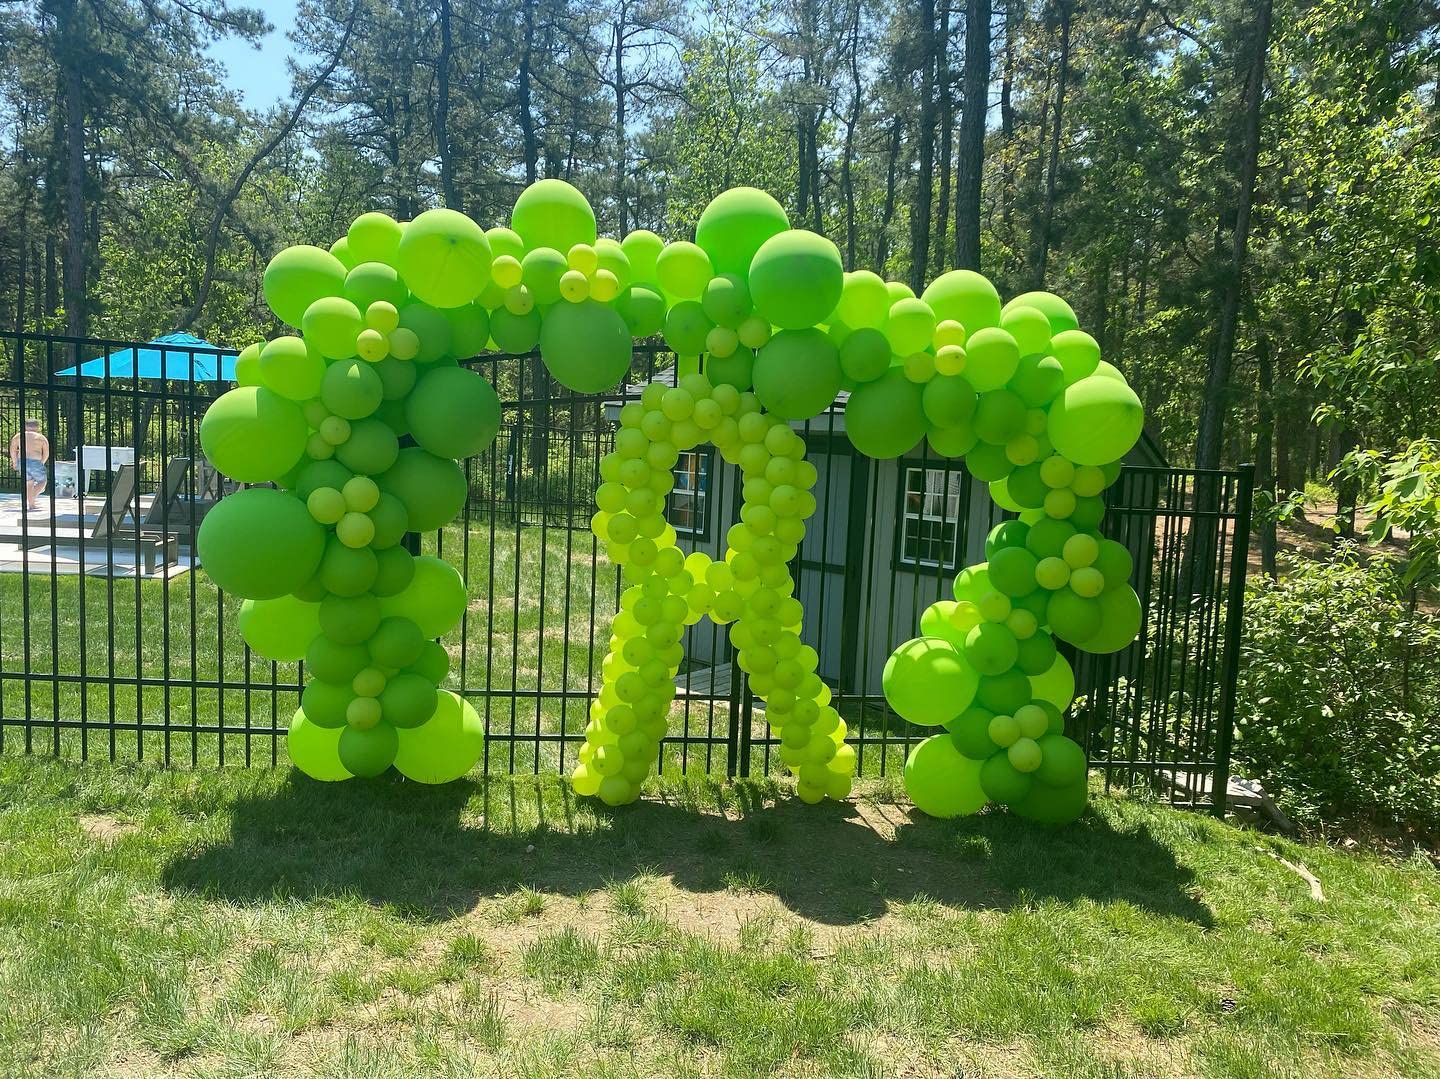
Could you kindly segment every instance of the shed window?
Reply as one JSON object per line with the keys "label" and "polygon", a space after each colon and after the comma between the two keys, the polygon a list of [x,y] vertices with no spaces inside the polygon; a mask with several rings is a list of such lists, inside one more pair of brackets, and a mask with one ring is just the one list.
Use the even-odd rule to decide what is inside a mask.
{"label": "shed window", "polygon": [[908,467],[904,470],[905,480],[898,547],[900,564],[919,567],[953,567],[958,564],[958,543],[962,510],[962,473],[938,468]]}
{"label": "shed window", "polygon": [[707,511],[712,455],[712,451],[708,448],[681,452],[673,470],[675,485],[669,497],[668,520],[678,533],[704,538],[707,532],[708,516]]}

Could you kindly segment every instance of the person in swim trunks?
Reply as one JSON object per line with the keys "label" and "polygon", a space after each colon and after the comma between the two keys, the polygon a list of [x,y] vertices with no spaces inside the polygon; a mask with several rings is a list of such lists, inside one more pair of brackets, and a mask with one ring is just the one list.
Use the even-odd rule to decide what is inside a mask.
{"label": "person in swim trunks", "polygon": [[40,421],[28,418],[24,423],[24,430],[12,437],[9,447],[10,461],[17,471],[23,470],[25,478],[26,508],[31,511],[38,510],[38,497],[46,488],[48,481],[47,463],[50,453],[49,440],[40,432]]}

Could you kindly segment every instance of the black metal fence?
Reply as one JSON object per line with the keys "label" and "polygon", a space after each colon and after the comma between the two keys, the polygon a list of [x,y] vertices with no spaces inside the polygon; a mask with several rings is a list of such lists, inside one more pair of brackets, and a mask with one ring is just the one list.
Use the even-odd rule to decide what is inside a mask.
{"label": "black metal fence", "polygon": [[[303,675],[299,665],[269,663],[245,649],[236,624],[240,600],[218,592],[189,556],[195,524],[220,492],[193,467],[163,506],[146,509],[146,500],[186,463],[199,461],[198,420],[225,383],[59,376],[67,365],[134,343],[0,335],[0,428],[8,438],[23,416],[42,419],[58,461],[73,460],[76,445],[113,447],[136,459],[141,511],[180,540],[175,561],[146,572],[137,540],[122,529],[95,536],[90,522],[105,515],[104,475],[84,503],[47,490],[36,513],[22,512],[17,470],[0,460],[0,544],[17,531],[29,538],[0,549],[0,751],[218,764],[277,763]],[[569,769],[579,748],[620,592],[619,576],[588,532],[599,459],[609,446],[616,411],[653,378],[675,379],[674,359],[656,347],[640,347],[626,386],[599,396],[577,396],[554,386],[535,357],[482,356],[469,362],[495,384],[503,402],[502,433],[490,449],[465,463],[470,493],[460,520],[420,539],[421,549],[452,562],[466,579],[471,601],[451,650],[451,684],[481,711],[488,732],[484,768],[501,773]],[[1076,657],[1079,702],[1071,725],[1108,783],[1151,783],[1179,804],[1222,808],[1229,751],[1251,493],[1250,470],[1212,472],[1130,465],[1110,493],[1106,531],[1130,547],[1147,620],[1139,643],[1112,657]],[[1004,514],[961,466],[920,449],[900,462],[874,462],[852,452],[838,408],[806,423],[801,430],[819,472],[817,513],[792,569],[806,612],[805,637],[816,646],[865,776],[896,772],[909,746],[931,733],[898,720],[883,701],[878,672],[893,646],[916,634],[924,605],[948,597],[955,571],[982,558],[984,535]],[[659,768],[746,776],[781,767],[759,702],[751,697],[721,628],[704,621],[688,629],[670,735],[661,745]],[[702,449],[685,459],[669,515],[694,549],[719,552],[741,501],[735,471]],[[45,542],[62,523],[70,527],[62,541]]]}

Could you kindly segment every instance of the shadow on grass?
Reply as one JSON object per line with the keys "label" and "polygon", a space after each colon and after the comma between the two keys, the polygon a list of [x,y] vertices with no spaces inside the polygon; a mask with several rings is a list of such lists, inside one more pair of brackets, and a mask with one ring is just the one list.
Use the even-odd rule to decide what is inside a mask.
{"label": "shadow on grass", "polygon": [[1066,829],[1043,828],[1002,812],[954,821],[935,821],[898,805],[881,803],[805,805],[774,783],[690,782],[615,811],[573,795],[560,780],[466,780],[435,788],[405,782],[393,776],[368,783],[320,784],[296,775],[275,793],[234,801],[228,839],[177,857],[164,869],[166,887],[238,902],[354,896],[419,919],[442,920],[523,885],[552,894],[578,895],[646,873],[669,877],[679,889],[705,894],[730,888],[772,894],[796,914],[827,924],[853,924],[879,916],[892,903],[926,898],[954,908],[1001,909],[1044,902],[1125,902],[1156,914],[1211,925],[1210,911],[1193,897],[1194,875],[1145,827],[1119,831],[1094,811]]}

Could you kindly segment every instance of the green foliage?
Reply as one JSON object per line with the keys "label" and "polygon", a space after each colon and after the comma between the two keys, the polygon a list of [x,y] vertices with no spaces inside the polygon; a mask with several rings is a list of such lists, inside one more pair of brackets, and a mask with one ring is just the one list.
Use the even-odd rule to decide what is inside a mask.
{"label": "green foliage", "polygon": [[1248,596],[1238,699],[1235,758],[1248,773],[1262,780],[1287,811],[1308,826],[1394,826],[1431,832],[1440,829],[1440,619],[1413,606],[1401,576],[1387,562],[1362,563],[1347,549],[1330,562],[1297,561],[1277,582],[1262,578]]}
{"label": "green foliage", "polygon": [[1375,492],[1363,509],[1373,520],[1369,531],[1371,541],[1377,543],[1399,531],[1409,536],[1410,563],[1404,574],[1404,583],[1432,584],[1440,568],[1440,444],[1432,438],[1413,440],[1398,453],[1387,458],[1372,451],[1355,451],[1342,464],[1342,473],[1359,481],[1362,490]]}

